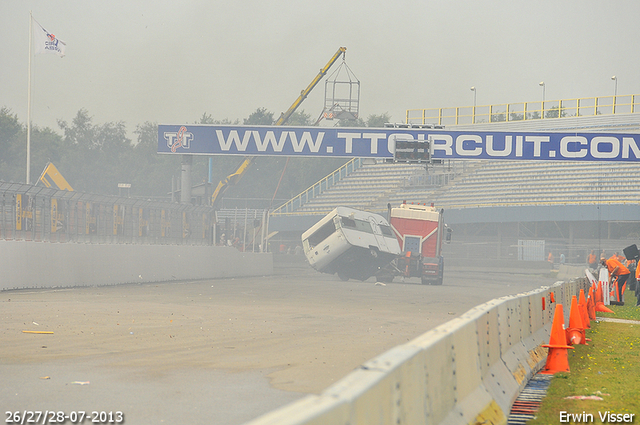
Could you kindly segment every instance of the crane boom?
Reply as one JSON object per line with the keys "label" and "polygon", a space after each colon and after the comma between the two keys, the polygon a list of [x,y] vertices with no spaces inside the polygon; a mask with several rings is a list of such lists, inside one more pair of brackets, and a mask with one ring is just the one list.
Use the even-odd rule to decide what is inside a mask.
{"label": "crane boom", "polygon": [[[313,89],[326,74],[333,64],[337,61],[340,56],[344,56],[346,51],[346,47],[340,47],[328,62],[319,72],[316,76],[306,88],[302,90],[299,96],[293,103],[286,112],[282,113],[274,125],[279,126],[284,125],[287,121]],[[217,201],[230,185],[236,184],[249,167],[255,157],[246,157],[239,167],[235,171],[220,182],[212,194],[211,205],[215,206]]]}
{"label": "crane boom", "polygon": [[287,111],[283,113],[275,124],[276,125],[283,125],[290,117],[309,94],[313,89],[326,74],[330,68],[340,56],[344,56],[346,51],[346,47],[340,47],[329,61],[319,72],[309,85],[300,94],[300,95]]}
{"label": "crane boom", "polygon": [[46,187],[61,190],[73,191],[73,188],[71,186],[58,170],[53,163],[49,162],[46,166],[36,184],[41,181]]}

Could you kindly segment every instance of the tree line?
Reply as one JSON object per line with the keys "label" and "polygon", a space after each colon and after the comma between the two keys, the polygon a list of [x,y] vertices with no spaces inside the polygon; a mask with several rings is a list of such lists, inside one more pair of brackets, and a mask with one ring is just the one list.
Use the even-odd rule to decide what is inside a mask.
{"label": "tree line", "polygon": [[[31,132],[31,184],[35,183],[48,162],[54,163],[60,172],[76,191],[107,195],[118,195],[118,183],[131,183],[130,196],[154,199],[169,199],[173,180],[181,175],[181,157],[157,154],[157,123],[151,121],[136,125],[133,140],[128,136],[124,121],[97,124],[86,109],[81,109],[70,122],[58,120],[59,131],[32,125]],[[274,198],[281,201],[293,197],[346,162],[345,158],[293,158],[275,157],[258,157],[240,182],[226,191],[224,198],[246,198],[266,200]],[[26,175],[26,124],[20,122],[16,114],[3,106],[0,110],[0,181],[24,182]],[[237,168],[244,158],[235,156],[212,156],[212,181],[214,186]],[[194,185],[209,182],[209,157],[193,156],[192,181]],[[361,119],[336,121],[337,126],[364,127],[380,127],[391,119],[387,113]],[[275,123],[274,114],[265,108],[258,108],[242,121],[242,125],[271,125]],[[315,121],[303,110],[293,113],[286,125],[310,126]],[[205,112],[194,124],[240,124],[239,120],[217,120]]]}

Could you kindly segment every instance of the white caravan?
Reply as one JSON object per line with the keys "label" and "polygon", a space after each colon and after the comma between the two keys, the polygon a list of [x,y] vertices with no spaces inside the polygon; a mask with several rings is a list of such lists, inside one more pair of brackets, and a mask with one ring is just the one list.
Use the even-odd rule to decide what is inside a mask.
{"label": "white caravan", "polygon": [[401,253],[399,244],[387,220],[380,215],[345,207],[338,207],[301,235],[303,247],[307,259],[312,267],[318,271],[331,274],[337,273],[342,280],[355,279],[364,280],[376,274],[380,269],[388,264]]}

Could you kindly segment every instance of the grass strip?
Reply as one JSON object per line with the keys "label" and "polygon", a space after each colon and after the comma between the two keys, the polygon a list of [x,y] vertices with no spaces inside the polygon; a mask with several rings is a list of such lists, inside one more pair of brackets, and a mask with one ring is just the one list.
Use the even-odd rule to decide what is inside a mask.
{"label": "grass strip", "polygon": [[[553,378],[535,420],[527,421],[527,425],[554,425],[564,423],[631,423],[640,424],[640,324],[633,324],[598,321],[591,321],[591,329],[586,331],[586,336],[592,340],[586,345],[578,345],[568,351],[570,368],[570,373],[557,373]],[[635,307],[635,294],[627,291],[625,306],[609,306],[615,313],[597,313],[598,317],[609,317],[640,321],[640,307]],[[601,420],[601,416],[607,413],[633,415],[631,422]],[[578,399],[566,399],[573,396],[599,396],[604,400]],[[567,414],[582,415],[582,417],[567,417]],[[566,412],[563,417],[560,412]],[[564,421],[568,418],[574,420]]]}

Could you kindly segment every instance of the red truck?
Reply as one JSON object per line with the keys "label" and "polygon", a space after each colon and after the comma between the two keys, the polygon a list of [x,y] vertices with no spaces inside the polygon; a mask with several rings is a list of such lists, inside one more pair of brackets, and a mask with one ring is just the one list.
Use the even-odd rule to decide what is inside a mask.
{"label": "red truck", "polygon": [[389,207],[389,221],[399,243],[402,254],[388,266],[380,270],[376,277],[379,282],[391,282],[395,276],[410,277],[420,277],[422,284],[442,285],[443,278],[444,259],[442,255],[442,240],[451,241],[451,229],[444,224],[443,217],[444,210],[422,204],[408,204],[404,202],[398,207]]}

